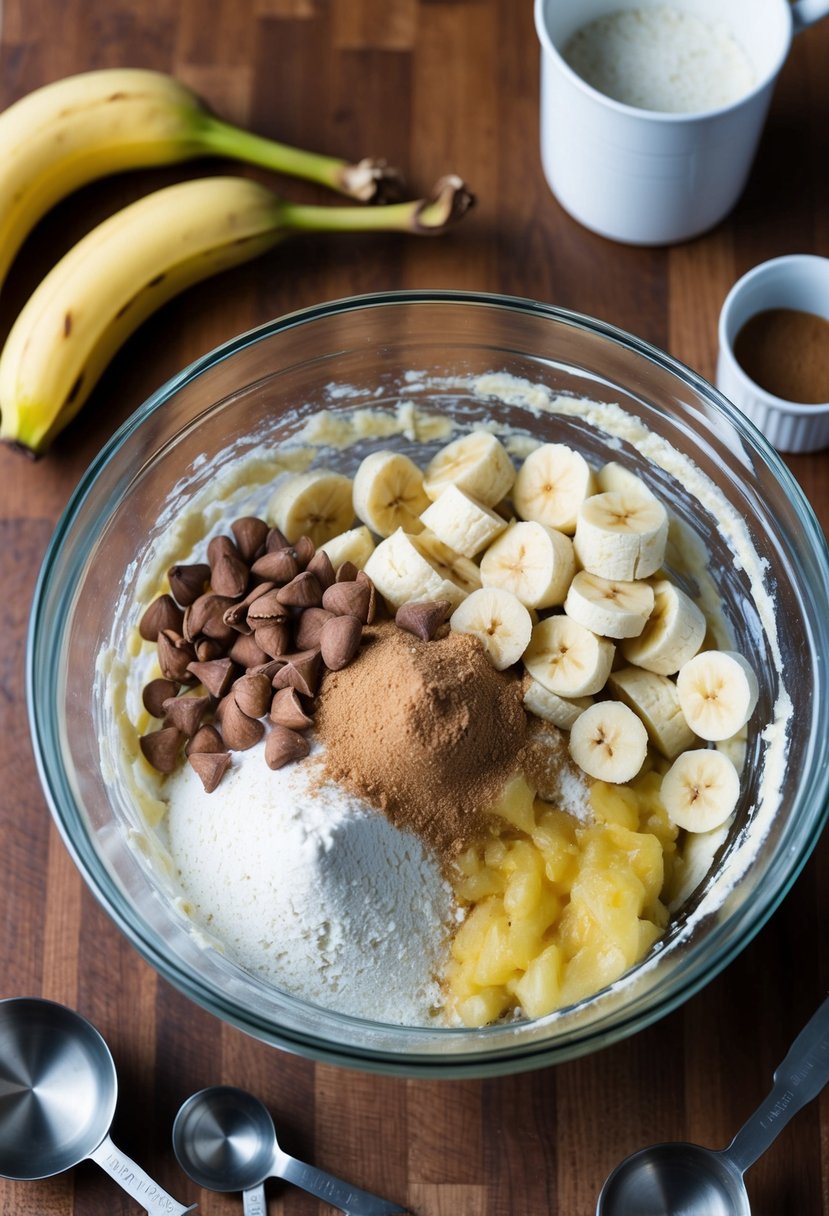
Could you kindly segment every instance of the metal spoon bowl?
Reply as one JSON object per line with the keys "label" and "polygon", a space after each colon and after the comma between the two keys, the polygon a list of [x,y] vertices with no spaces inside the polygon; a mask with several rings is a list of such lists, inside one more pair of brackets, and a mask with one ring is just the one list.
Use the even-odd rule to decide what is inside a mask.
{"label": "metal spoon bowl", "polygon": [[608,1177],[597,1200],[596,1216],[750,1216],[750,1204],[743,1177],[792,1117],[817,1095],[829,1080],[829,1000],[828,996],[795,1040],[774,1075],[773,1089],[725,1150],[713,1150],[689,1143],[665,1143],[646,1148],[623,1160]]}
{"label": "metal spoon bowl", "polygon": [[116,1107],[118,1087],[114,1061],[101,1035],[86,1019],[63,1005],[37,998],[12,998],[0,1001],[0,1176],[27,1181],[46,1178],[70,1169],[87,1158],[95,1161],[150,1213],[161,1212],[179,1216],[193,1208],[180,1205],[113,1144],[108,1133]]}
{"label": "metal spoon bowl", "polygon": [[280,1148],[271,1116],[265,1106],[253,1095],[232,1086],[213,1086],[192,1095],[180,1108],[173,1125],[173,1149],[182,1168],[199,1186],[218,1191],[242,1191],[246,1216],[258,1216],[265,1213],[264,1181],[269,1177],[280,1178],[301,1188],[352,1216],[406,1216],[406,1209],[340,1180],[322,1170],[292,1158]]}

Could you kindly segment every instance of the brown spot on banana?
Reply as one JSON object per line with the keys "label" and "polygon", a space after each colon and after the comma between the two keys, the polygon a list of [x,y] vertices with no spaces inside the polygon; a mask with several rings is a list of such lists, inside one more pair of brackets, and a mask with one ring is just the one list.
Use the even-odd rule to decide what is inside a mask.
{"label": "brown spot on banana", "polygon": [[63,330],[64,337],[68,337],[70,335],[72,328],[72,316],[71,312],[67,311],[64,317]]}
{"label": "brown spot on banana", "polygon": [[145,284],[127,301],[121,306],[115,314],[115,320],[119,319],[124,316],[139,298],[149,289],[161,284],[167,277],[166,272],[161,272]]}
{"label": "brown spot on banana", "polygon": [[76,379],[66,398],[62,409],[63,409],[70,405],[77,397],[81,389],[84,378],[84,374],[82,371]]}

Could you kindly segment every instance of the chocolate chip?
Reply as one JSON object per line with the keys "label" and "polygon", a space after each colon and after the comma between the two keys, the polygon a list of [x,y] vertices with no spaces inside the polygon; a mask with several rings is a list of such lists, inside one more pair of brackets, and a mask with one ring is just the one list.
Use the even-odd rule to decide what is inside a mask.
{"label": "chocolate chip", "polygon": [[222,556],[239,556],[239,552],[234,542],[227,535],[219,535],[212,538],[208,545],[207,552],[207,559],[212,569]]}
{"label": "chocolate chip", "polygon": [[359,584],[368,586],[370,594],[367,618],[365,623],[372,624],[376,617],[377,603],[377,597],[376,590],[373,583],[367,574],[363,570],[359,570],[355,580]]}
{"label": "chocolate chip", "polygon": [[306,712],[295,688],[287,687],[279,690],[274,694],[270,712],[270,718],[272,722],[296,731],[302,731],[312,726],[313,720]]}
{"label": "chocolate chip", "polygon": [[266,622],[256,628],[253,636],[257,646],[266,656],[277,658],[291,650],[292,644],[292,632],[290,626],[283,622]]}
{"label": "chocolate chip", "polygon": [[229,657],[225,657],[207,662],[191,662],[188,666],[188,670],[207,690],[214,698],[221,698],[226,694],[232,684],[236,670],[235,666]]}
{"label": "chocolate chip", "polygon": [[196,733],[205,714],[212,704],[210,696],[202,696],[187,695],[179,697],[171,697],[164,702],[165,724],[176,727],[183,735],[189,738]]}
{"label": "chocolate chip", "polygon": [[241,557],[247,562],[252,562],[259,551],[265,545],[269,530],[267,523],[263,520],[254,516],[245,516],[236,520],[230,525]]}
{"label": "chocolate chip", "polygon": [[304,696],[312,696],[316,693],[320,679],[321,657],[320,649],[312,649],[308,651],[293,655],[275,674],[272,681],[273,688],[277,690],[286,687],[292,687]]}
{"label": "chocolate chip", "polygon": [[227,748],[217,728],[211,724],[202,725],[185,746],[185,753],[188,757],[195,753],[227,753]]}
{"label": "chocolate chip", "polygon": [[288,621],[291,617],[287,605],[281,601],[280,596],[283,589],[270,589],[263,595],[252,601],[247,610],[247,622],[255,630],[261,623],[279,623]]}
{"label": "chocolate chip", "polygon": [[305,569],[315,554],[316,550],[314,543],[308,536],[303,535],[294,543],[293,548],[296,558],[301,568]]}
{"label": "chocolate chip", "polygon": [[196,657],[199,662],[209,662],[215,659],[223,657],[224,651],[222,644],[214,639],[208,638],[200,638],[193,644],[195,645]]}
{"label": "chocolate chip", "polygon": [[325,609],[337,615],[352,615],[358,617],[362,623],[367,623],[370,603],[370,588],[364,583],[355,582],[336,583],[325,591],[322,602]]}
{"label": "chocolate chip", "polygon": [[164,677],[179,683],[191,684],[195,681],[188,669],[190,663],[195,660],[195,651],[192,645],[172,630],[166,630],[158,634],[157,645],[157,655],[159,666]]}
{"label": "chocolate chip", "polygon": [[163,678],[157,678],[147,683],[142,692],[142,701],[145,708],[150,715],[159,719],[164,717],[163,702],[167,699],[176,695],[179,686],[177,682]]}
{"label": "chocolate chip", "polygon": [[183,736],[179,730],[172,726],[168,726],[140,737],[139,742],[142,753],[153,768],[162,773],[171,773],[176,767]]}
{"label": "chocolate chip", "polygon": [[286,585],[275,593],[280,604],[291,607],[307,608],[313,606],[318,606],[322,603],[323,593],[319,581],[313,573],[305,571],[299,574]]}
{"label": "chocolate chip", "polygon": [[204,592],[210,577],[210,567],[202,563],[185,565],[175,565],[169,568],[167,574],[172,593],[179,605],[183,607],[189,606]]}
{"label": "chocolate chip", "polygon": [[217,630],[223,630],[232,636],[232,631],[223,623],[223,614],[236,602],[231,598],[209,592],[197,598],[185,611],[182,631],[186,639],[192,641],[202,635],[212,637],[216,640],[222,640]]}
{"label": "chocolate chip", "polygon": [[309,607],[302,612],[296,624],[295,631],[296,646],[301,650],[312,649],[318,647],[321,630],[326,621],[332,618],[333,613],[323,608]]}
{"label": "chocolate chip", "polygon": [[251,572],[254,577],[261,578],[277,585],[283,585],[291,581],[300,571],[300,567],[292,550],[287,548],[267,552],[256,560],[251,567]]}
{"label": "chocolate chip", "polygon": [[268,712],[272,695],[271,682],[265,674],[246,674],[234,682],[232,693],[240,709],[250,718],[260,718]]}
{"label": "chocolate chip", "polygon": [[146,609],[139,622],[138,628],[140,636],[146,641],[155,641],[159,633],[165,630],[172,630],[178,633],[182,633],[183,619],[182,610],[169,594],[163,594],[156,598]]}
{"label": "chocolate chip", "polygon": [[211,570],[211,587],[215,593],[233,598],[244,595],[249,581],[249,568],[240,555],[227,553],[220,555]]}
{"label": "chocolate chip", "polygon": [[337,568],[336,575],[336,582],[351,582],[355,580],[359,570],[355,564],[349,561],[345,561]]}
{"label": "chocolate chip", "polygon": [[198,775],[207,794],[215,791],[225,773],[232,765],[231,756],[226,752],[221,753],[195,752],[188,755],[188,761]]}
{"label": "chocolate chip", "polygon": [[320,636],[321,657],[327,668],[332,671],[339,671],[348,665],[359,651],[362,634],[362,621],[355,615],[333,616],[323,627]]}
{"label": "chocolate chip", "polygon": [[236,603],[225,611],[223,615],[223,621],[239,633],[250,634],[254,628],[248,620],[248,610],[255,601],[274,590],[274,584],[270,582],[263,582],[253,588],[243,600]]}
{"label": "chocolate chip", "polygon": [[265,731],[263,723],[246,715],[239,707],[232,691],[221,701],[216,713],[220,716],[221,734],[227,746],[233,750],[246,750],[258,743]]}
{"label": "chocolate chip", "polygon": [[440,627],[446,620],[452,608],[450,601],[439,600],[430,602],[411,602],[400,606],[394,618],[398,627],[417,636],[426,642],[432,640]]}
{"label": "chocolate chip", "polygon": [[268,735],[265,746],[265,760],[269,768],[275,770],[303,758],[309,754],[310,744],[302,735],[282,725],[274,725]]}
{"label": "chocolate chip", "polygon": [[267,552],[288,548],[289,544],[288,540],[278,528],[272,527],[267,535],[265,545]]}
{"label": "chocolate chip", "polygon": [[252,668],[267,661],[269,655],[257,643],[253,635],[237,635],[228,653],[228,657],[235,663],[244,668]]}
{"label": "chocolate chip", "polygon": [[332,585],[336,580],[335,572],[328,554],[321,550],[316,552],[307,565],[306,571],[315,575],[323,591]]}

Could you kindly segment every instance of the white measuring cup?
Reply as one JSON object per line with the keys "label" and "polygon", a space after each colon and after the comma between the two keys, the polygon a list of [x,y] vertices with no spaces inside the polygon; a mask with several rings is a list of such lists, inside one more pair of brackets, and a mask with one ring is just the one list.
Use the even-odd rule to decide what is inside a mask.
{"label": "white measuring cup", "polygon": [[535,23],[542,50],[541,89],[541,149],[543,168],[549,185],[563,207],[587,228],[612,239],[645,246],[684,241],[713,227],[733,208],[745,185],[757,149],[778,74],[787,57],[794,34],[829,14],[829,0],[728,0],[668,0],[669,7],[688,12],[715,27],[725,24],[754,67],[755,82],[750,91],[729,105],[696,113],[670,113],[638,109],[615,101],[590,86],[569,67],[560,53],[576,30],[601,17],[621,9],[664,7],[667,0],[535,0]]}

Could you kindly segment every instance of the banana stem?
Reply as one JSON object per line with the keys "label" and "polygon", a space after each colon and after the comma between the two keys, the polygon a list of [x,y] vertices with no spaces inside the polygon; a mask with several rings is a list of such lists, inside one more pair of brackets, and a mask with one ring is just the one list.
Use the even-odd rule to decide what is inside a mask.
{"label": "banana stem", "polygon": [[365,158],[353,164],[341,159],[296,148],[260,136],[225,122],[211,114],[203,113],[199,117],[196,133],[197,142],[204,151],[251,163],[292,176],[316,182],[362,202],[381,203],[397,200],[402,192],[402,179],[399,171],[379,158]]}
{"label": "banana stem", "polygon": [[303,205],[283,201],[280,205],[280,218],[285,229],[300,231],[397,231],[428,235],[437,234],[461,218],[474,202],[474,197],[460,177],[451,174],[440,179],[429,197],[385,206],[381,208],[334,207]]}

